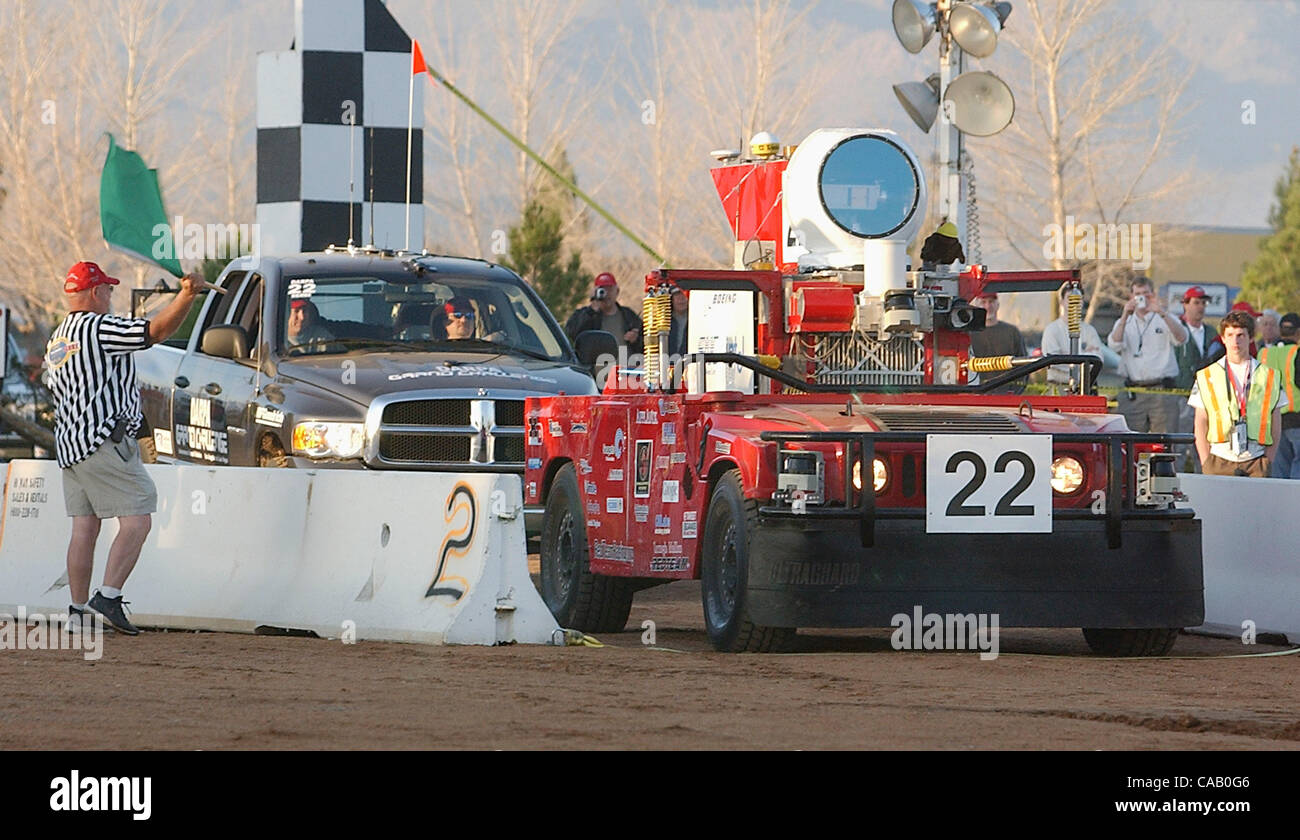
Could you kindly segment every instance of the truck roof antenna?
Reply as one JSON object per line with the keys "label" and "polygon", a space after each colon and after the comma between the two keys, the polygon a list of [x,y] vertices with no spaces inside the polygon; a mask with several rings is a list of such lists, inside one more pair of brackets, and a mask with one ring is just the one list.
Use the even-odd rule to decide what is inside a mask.
{"label": "truck roof antenna", "polygon": [[369,184],[370,219],[369,242],[368,244],[372,249],[375,245],[374,210],[374,172],[373,168],[374,160],[374,145],[373,126],[371,126],[369,131],[370,139]]}
{"label": "truck roof antenna", "polygon": [[355,114],[349,114],[348,124],[349,128],[349,200],[348,204],[349,212],[349,225],[347,246],[351,250],[354,246],[354,240],[353,236],[354,228],[354,162]]}

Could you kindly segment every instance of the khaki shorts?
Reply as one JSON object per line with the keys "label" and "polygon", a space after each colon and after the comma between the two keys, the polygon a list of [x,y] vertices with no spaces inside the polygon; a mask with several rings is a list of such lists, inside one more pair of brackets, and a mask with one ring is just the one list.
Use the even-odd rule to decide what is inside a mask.
{"label": "khaki shorts", "polygon": [[62,470],[65,504],[68,516],[95,516],[101,519],[148,514],[157,510],[157,490],[142,463],[138,442],[128,435],[120,444],[107,440],[88,458]]}

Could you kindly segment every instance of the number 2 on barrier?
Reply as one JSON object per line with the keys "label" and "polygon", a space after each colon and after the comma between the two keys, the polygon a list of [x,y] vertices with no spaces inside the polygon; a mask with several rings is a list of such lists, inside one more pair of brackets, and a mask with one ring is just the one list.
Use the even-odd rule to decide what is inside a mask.
{"label": "number 2 on barrier", "polygon": [[[426,597],[451,596],[456,603],[465,595],[469,587],[468,581],[461,577],[447,575],[448,560],[453,557],[465,557],[473,541],[477,516],[477,500],[471,488],[463,482],[458,482],[448,496],[444,518],[449,528],[442,541],[435,578],[426,592]],[[468,515],[463,524],[451,527],[463,514]]]}

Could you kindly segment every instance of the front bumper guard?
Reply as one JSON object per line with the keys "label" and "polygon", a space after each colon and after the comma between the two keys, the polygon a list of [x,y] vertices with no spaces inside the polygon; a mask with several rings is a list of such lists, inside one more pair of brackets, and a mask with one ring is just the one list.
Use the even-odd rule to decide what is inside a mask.
{"label": "front bumper guard", "polygon": [[[867,432],[819,432],[762,432],[759,439],[779,443],[835,443],[844,445],[843,494],[846,503],[809,506],[797,512],[788,506],[768,505],[759,507],[760,516],[767,519],[792,521],[857,520],[862,547],[871,548],[875,543],[875,523],[879,520],[924,520],[926,507],[879,507],[876,503],[876,494],[865,487],[861,492],[853,487],[851,465],[858,459],[863,464],[864,486],[867,466],[874,461],[877,442],[924,443],[929,433],[881,431]],[[1118,549],[1122,546],[1122,522],[1133,519],[1152,520],[1191,519],[1196,515],[1189,509],[1149,509],[1135,506],[1132,496],[1137,481],[1130,444],[1147,443],[1173,445],[1194,443],[1192,434],[1110,433],[1076,433],[1052,435],[1054,441],[1104,445],[1106,454],[1105,511],[1100,516],[1089,508],[1053,508],[1052,518],[1066,520],[1104,520],[1107,548]],[[851,505],[856,493],[857,503]]]}

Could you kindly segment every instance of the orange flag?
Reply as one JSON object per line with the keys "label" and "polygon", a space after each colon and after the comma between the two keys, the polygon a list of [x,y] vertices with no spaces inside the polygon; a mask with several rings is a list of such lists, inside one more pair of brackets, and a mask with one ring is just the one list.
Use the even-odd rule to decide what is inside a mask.
{"label": "orange flag", "polygon": [[417,40],[412,39],[412,76],[427,71],[427,67],[419,45]]}

